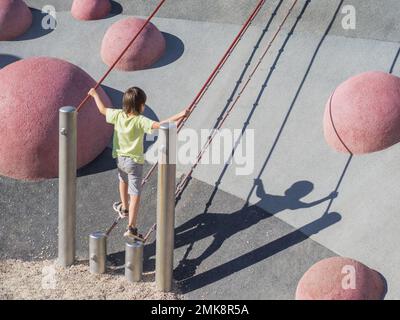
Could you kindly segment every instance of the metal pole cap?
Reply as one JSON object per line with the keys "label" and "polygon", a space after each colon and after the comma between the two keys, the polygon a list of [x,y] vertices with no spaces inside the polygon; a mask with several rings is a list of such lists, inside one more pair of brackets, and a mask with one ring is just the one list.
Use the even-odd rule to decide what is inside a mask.
{"label": "metal pole cap", "polygon": [[72,106],[66,106],[62,107],[58,110],[61,112],[67,113],[76,112],[76,108]]}

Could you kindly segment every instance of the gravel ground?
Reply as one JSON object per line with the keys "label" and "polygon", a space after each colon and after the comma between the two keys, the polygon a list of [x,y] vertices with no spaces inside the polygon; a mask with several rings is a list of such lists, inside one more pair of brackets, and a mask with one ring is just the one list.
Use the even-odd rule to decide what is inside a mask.
{"label": "gravel ground", "polygon": [[0,262],[0,299],[74,299],[119,300],[131,299],[138,300],[143,299],[172,300],[181,299],[175,286],[172,292],[168,293],[163,293],[156,290],[155,280],[155,276],[154,272],[144,273],[142,282],[138,283],[129,283],[124,277],[123,268],[113,268],[109,267],[108,274],[94,275],[89,273],[88,261],[81,261],[69,268],[64,269],[57,265],[54,260],[34,261],[26,262],[19,260],[8,259]]}

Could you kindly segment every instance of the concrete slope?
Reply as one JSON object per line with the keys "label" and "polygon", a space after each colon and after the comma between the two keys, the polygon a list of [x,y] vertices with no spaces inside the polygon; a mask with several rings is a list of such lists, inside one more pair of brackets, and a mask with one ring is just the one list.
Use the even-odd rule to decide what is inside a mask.
{"label": "concrete slope", "polygon": [[[399,50],[399,31],[396,14],[400,5],[397,1],[351,1],[357,12],[357,30],[343,30],[341,22],[344,15],[341,10],[346,1],[299,1],[284,30],[276,40],[224,127],[232,129],[254,129],[255,136],[254,169],[248,176],[236,176],[237,165],[200,165],[194,173],[194,177],[213,186],[217,181],[219,189],[262,208],[296,228],[301,228],[317,220],[326,212],[338,212],[342,220],[316,233],[306,227],[301,230],[317,242],[338,254],[357,259],[382,273],[388,281],[388,298],[400,298],[399,276],[397,270],[400,260],[395,244],[399,242],[397,227],[397,213],[400,203],[398,183],[399,178],[398,161],[400,150],[398,144],[382,152],[352,158],[332,151],[325,142],[322,133],[322,119],[325,103],[336,86],[352,75],[369,70],[382,70],[399,76],[400,67],[397,61]],[[168,38],[169,50],[165,58],[153,68],[133,73],[113,72],[105,82],[115,104],[119,103],[122,91],[132,84],[142,86],[149,94],[148,106],[158,118],[163,118],[189,104],[239,29],[240,23],[250,9],[249,4],[239,6],[233,2],[221,1],[218,6],[222,12],[234,8],[236,13],[232,21],[218,20],[231,15],[220,14],[215,4],[199,7],[192,2],[192,8],[185,11],[182,3],[178,8],[163,11],[154,22]],[[1,54],[9,60],[37,55],[49,55],[65,59],[80,66],[97,79],[106,69],[99,56],[101,39],[108,26],[119,19],[121,15],[98,21],[84,22],[75,21],[68,12],[60,11],[58,15],[58,29],[34,39],[0,43]],[[244,38],[187,124],[191,128],[198,130],[213,127],[217,117],[226,106],[228,100],[233,97],[267,44],[290,3],[286,1],[269,1],[265,12]],[[304,196],[300,199],[288,199],[284,193],[297,181]],[[138,1],[134,10],[133,6],[124,14],[148,14],[149,7]],[[338,187],[339,196],[331,203],[326,197]],[[260,241],[260,233],[252,233],[252,242]],[[189,166],[179,165],[178,170],[185,173]],[[29,1],[38,8],[45,2]],[[121,1],[124,7],[130,8],[128,3]],[[147,154],[151,161],[151,147]],[[61,2],[54,1],[57,7]]]}
{"label": "concrete slope", "polygon": [[[176,219],[174,265],[174,278],[186,299],[293,299],[298,281],[306,270],[315,262],[335,254],[309,238],[302,231],[294,228],[256,206],[245,206],[241,199],[221,191],[214,192],[212,186],[193,179],[184,196],[178,204],[176,210]],[[57,258],[57,179],[52,179],[38,183],[22,182],[0,177],[0,222],[0,259],[20,259],[25,261]],[[105,231],[116,216],[110,206],[118,199],[118,189],[117,171],[108,148],[98,159],[79,171],[78,184],[76,248],[78,259],[88,260],[88,237],[90,233],[99,230]],[[126,221],[121,221],[107,240],[107,265],[123,273],[125,240],[122,235],[126,227]],[[155,174],[144,190],[139,220],[140,231],[145,232],[156,220],[156,186],[157,180]],[[153,236],[144,249],[144,272],[155,271],[155,242]],[[315,232],[329,227],[338,222],[338,215],[332,215],[310,223],[308,229]]]}
{"label": "concrete slope", "polygon": [[[340,18],[340,22],[348,10],[346,6],[350,5],[355,8],[357,21],[355,30],[344,30],[339,22],[332,29],[331,34],[357,38],[365,38],[391,41],[395,42],[399,40],[398,36],[400,28],[397,15],[400,9],[400,3],[396,0],[344,0],[342,6],[343,12]],[[194,0],[167,0],[157,15],[157,17],[209,22],[235,24],[242,25],[259,0],[244,1],[240,0],[204,0],[200,1]],[[310,0],[311,5],[303,20],[301,31],[318,32],[324,28],[326,22],[330,19],[333,8],[339,4],[342,0]],[[148,16],[160,1],[156,0],[119,0],[112,2],[115,11],[122,10],[124,14]],[[70,10],[73,0],[26,0],[27,4],[37,8],[51,4],[59,11],[66,11]],[[277,6],[280,0],[266,0],[266,4],[254,22],[254,25],[263,27],[264,23],[264,17],[268,16],[272,9]],[[293,0],[283,0],[283,7],[289,7]],[[282,18],[283,12],[277,14],[277,18]]]}

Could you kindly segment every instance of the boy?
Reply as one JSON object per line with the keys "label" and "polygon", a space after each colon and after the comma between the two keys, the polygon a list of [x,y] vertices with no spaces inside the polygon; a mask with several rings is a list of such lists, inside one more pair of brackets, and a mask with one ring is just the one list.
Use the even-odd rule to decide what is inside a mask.
{"label": "boy", "polygon": [[158,129],[162,123],[178,121],[180,119],[186,117],[188,113],[187,109],[171,117],[160,122],[153,121],[143,116],[147,97],[144,91],[137,87],[131,87],[124,93],[122,102],[123,106],[122,110],[109,108],[106,107],[95,89],[89,90],[89,95],[93,97],[101,114],[105,115],[107,122],[114,125],[113,149],[112,156],[117,159],[119,183],[120,202],[114,203],[113,208],[117,211],[121,218],[129,217],[127,230],[124,235],[126,237],[142,240],[142,235],[138,233],[137,226],[136,226],[140,200],[142,177],[144,160],[143,141],[145,133],[151,133],[152,129]]}

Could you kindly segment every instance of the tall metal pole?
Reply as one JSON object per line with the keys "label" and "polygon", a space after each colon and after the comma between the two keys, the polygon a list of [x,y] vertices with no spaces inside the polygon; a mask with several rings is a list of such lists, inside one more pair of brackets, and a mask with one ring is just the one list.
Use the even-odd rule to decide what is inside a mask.
{"label": "tall metal pole", "polygon": [[161,125],[159,132],[159,156],[158,173],[157,218],[156,253],[156,285],[158,290],[165,292],[170,291],[172,286],[173,264],[174,238],[175,208],[176,167],[176,142],[177,128],[175,123],[166,123]]}
{"label": "tall metal pole", "polygon": [[76,180],[77,158],[77,115],[76,108],[67,106],[59,109],[59,211],[58,234],[58,262],[62,267],[67,267],[73,264],[75,259],[75,255],[76,201]]}

